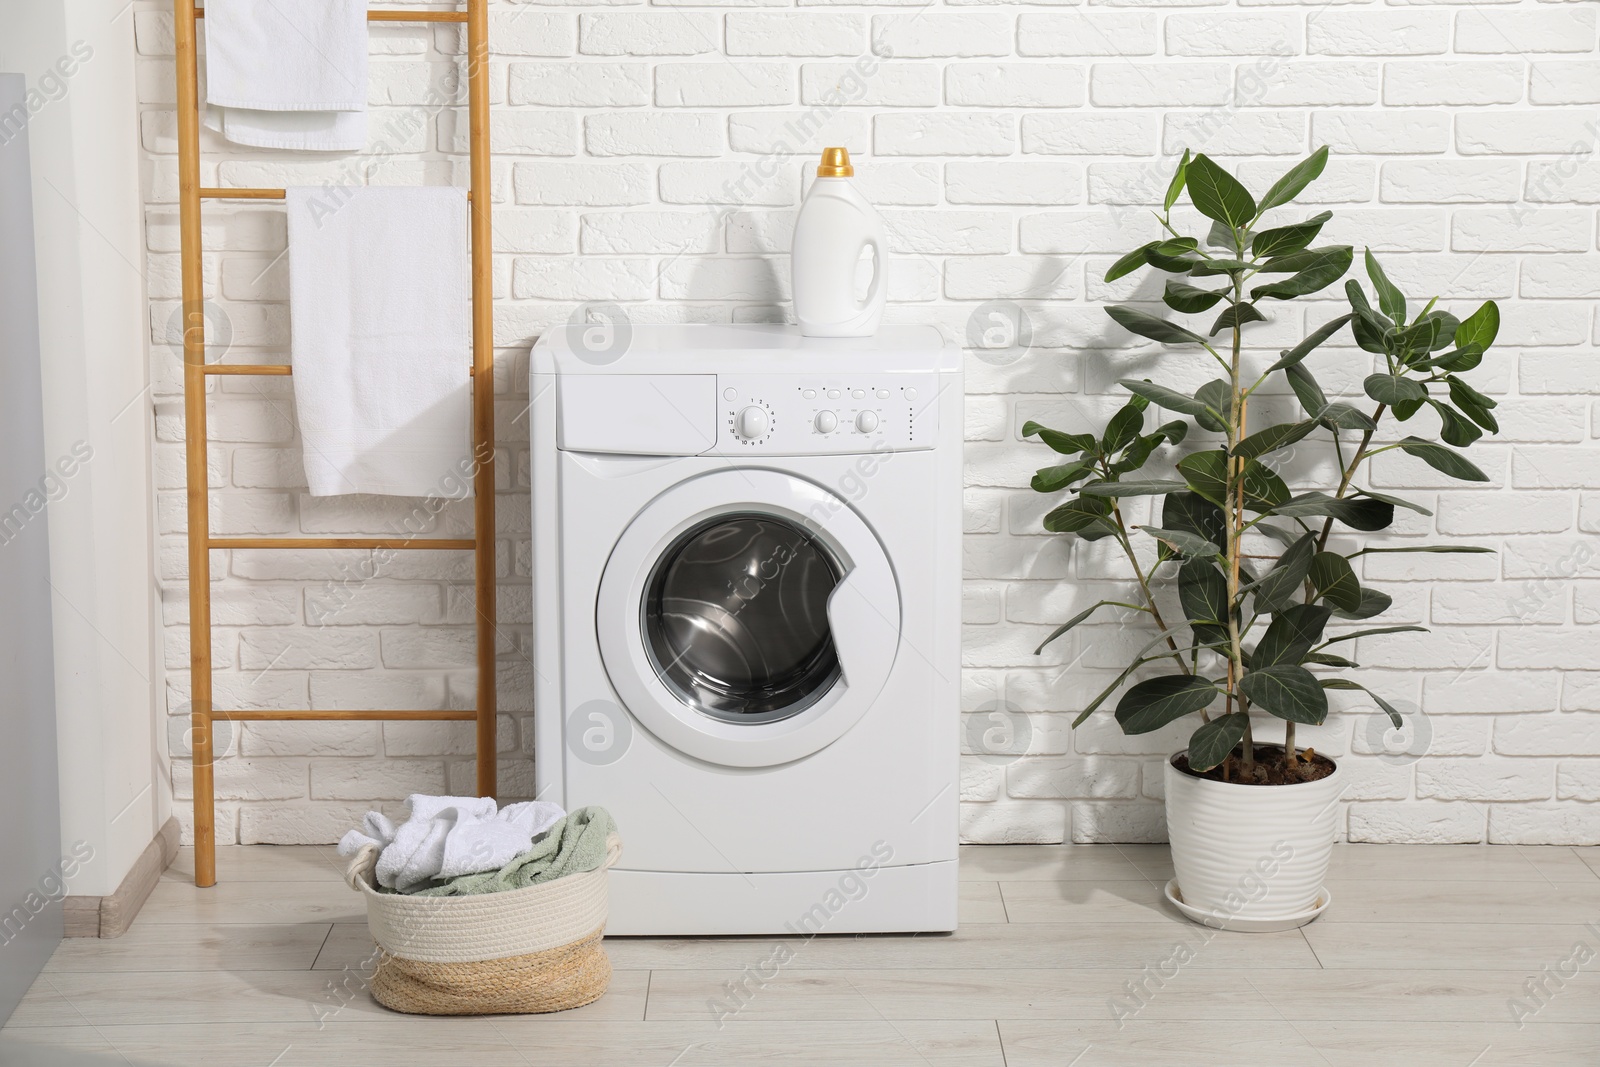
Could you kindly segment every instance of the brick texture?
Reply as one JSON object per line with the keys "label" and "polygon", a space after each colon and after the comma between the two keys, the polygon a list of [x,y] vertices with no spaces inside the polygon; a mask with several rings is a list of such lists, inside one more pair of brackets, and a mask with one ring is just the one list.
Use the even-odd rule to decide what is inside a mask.
{"label": "brick texture", "polygon": [[[1074,733],[1067,724],[1140,639],[1108,618],[1033,656],[1049,627],[1100,597],[1129,597],[1129,571],[1110,551],[1043,534],[1044,503],[1026,484],[1049,454],[1019,434],[1029,417],[1080,430],[1118,406],[1116,380],[1140,366],[1098,306],[1142,290],[1100,279],[1113,257],[1158,234],[1148,213],[1185,147],[1222,157],[1259,189],[1320,143],[1336,154],[1305,200],[1336,213],[1324,236],[1374,248],[1412,293],[1458,311],[1489,296],[1502,302],[1501,344],[1476,379],[1500,401],[1504,434],[1475,451],[1492,480],[1480,488],[1447,481],[1398,452],[1381,456],[1373,482],[1427,502],[1435,516],[1407,516],[1399,536],[1487,544],[1497,556],[1368,556],[1363,576],[1395,596],[1394,622],[1425,622],[1435,633],[1359,643],[1370,684],[1426,710],[1425,755],[1395,759],[1372,707],[1346,700],[1313,742],[1352,766],[1343,833],[1354,840],[1600,843],[1600,371],[1596,371],[1600,97],[1596,10],[1576,3],[1323,4],[1309,0],[1111,0],[1107,3],[922,5],[913,0],[495,1],[492,5],[500,613],[500,763],[508,794],[532,790],[526,347],[593,301],[618,305],[637,321],[780,321],[787,317],[789,232],[809,166],[823,145],[849,145],[862,189],[885,209],[894,254],[889,321],[930,322],[969,347],[1016,322],[994,303],[1019,305],[1028,343],[971,351],[968,364],[963,702],[971,720],[1009,704],[1031,731],[1027,754],[1010,764],[964,755],[962,833],[973,842],[1159,841],[1162,757],[1183,742],[1181,729],[1127,739],[1101,716]],[[218,703],[234,707],[462,708],[474,701],[470,558],[464,555],[214,552]],[[447,725],[237,724],[219,731],[219,840],[329,842],[371,806],[395,813],[406,792],[470,788],[470,735]],[[177,810],[187,820],[187,646],[171,12],[163,0],[133,0],[146,183],[151,378],[167,693]],[[461,32],[452,26],[373,25],[370,150],[337,157],[249,151],[205,135],[204,184],[439,183],[465,180]],[[306,498],[289,384],[284,379],[216,378],[211,396],[213,528],[230,534],[395,533],[411,502]],[[211,201],[205,208],[206,295],[215,302],[212,359],[287,360],[283,216],[275,205]],[[1291,308],[1257,335],[1264,350],[1285,346],[1336,305]],[[1367,356],[1344,346],[1318,369],[1330,391],[1358,394]],[[430,533],[469,530],[470,511],[453,505],[427,521]]]}

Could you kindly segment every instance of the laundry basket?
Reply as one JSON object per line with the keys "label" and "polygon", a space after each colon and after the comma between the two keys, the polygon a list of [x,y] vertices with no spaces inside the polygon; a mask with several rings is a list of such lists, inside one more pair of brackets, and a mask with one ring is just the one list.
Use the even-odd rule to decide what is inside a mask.
{"label": "laundry basket", "polygon": [[516,890],[454,897],[423,897],[377,891],[375,870],[379,849],[367,845],[352,858],[345,880],[366,899],[369,929],[380,951],[370,989],[378,1002],[391,1009],[411,1014],[452,1015],[553,1012],[581,1006],[601,997],[610,983],[611,965],[601,946],[607,914],[607,871],[621,855],[621,839],[614,833],[607,837],[607,858],[600,868]]}

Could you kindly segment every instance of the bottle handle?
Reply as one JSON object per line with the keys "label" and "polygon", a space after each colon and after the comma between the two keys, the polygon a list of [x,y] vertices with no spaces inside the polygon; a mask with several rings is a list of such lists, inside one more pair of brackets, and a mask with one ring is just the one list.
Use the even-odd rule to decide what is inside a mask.
{"label": "bottle handle", "polygon": [[883,247],[877,235],[871,234],[864,239],[862,249],[869,247],[873,250],[874,273],[865,296],[857,308],[857,312],[864,312],[879,300],[887,281],[886,261]]}

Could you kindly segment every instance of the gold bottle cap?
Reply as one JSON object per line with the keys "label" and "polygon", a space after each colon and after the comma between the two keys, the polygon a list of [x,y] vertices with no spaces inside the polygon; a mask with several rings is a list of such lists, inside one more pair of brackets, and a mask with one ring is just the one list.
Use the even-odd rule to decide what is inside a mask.
{"label": "gold bottle cap", "polygon": [[848,149],[841,147],[830,147],[823,150],[821,162],[817,171],[817,177],[848,177],[853,176],[854,170],[849,158]]}

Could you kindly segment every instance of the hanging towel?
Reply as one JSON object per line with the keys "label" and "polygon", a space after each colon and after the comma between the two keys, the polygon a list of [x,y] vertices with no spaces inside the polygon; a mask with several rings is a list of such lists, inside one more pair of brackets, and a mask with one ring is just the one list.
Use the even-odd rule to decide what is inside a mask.
{"label": "hanging towel", "polygon": [[292,378],[308,484],[313,497],[356,493],[459,498],[471,495],[470,394],[470,329],[467,198],[460,187],[294,187],[287,190]]}
{"label": "hanging towel", "polygon": [[498,870],[530,850],[536,836],[561,823],[566,813],[558,804],[535,801],[512,804],[499,811],[493,798],[416,795],[408,797],[409,818],[397,826],[380,812],[369,812],[361,829],[348,831],[337,848],[341,856],[350,856],[372,844],[382,849],[375,871],[379,886],[404,892],[421,888],[437,880]]}
{"label": "hanging towel", "polygon": [[464,896],[520,889],[570,875],[598,869],[607,859],[607,837],[617,831],[614,821],[604,807],[586,807],[578,809],[558,821],[533,842],[533,846],[499,869],[456,877],[437,885],[420,885],[404,892],[418,896]]}
{"label": "hanging towel", "polygon": [[367,0],[209,0],[205,7],[207,125],[232,142],[259,147],[331,151],[358,150],[365,146],[368,75]]}

